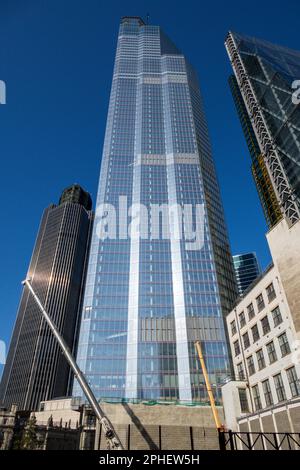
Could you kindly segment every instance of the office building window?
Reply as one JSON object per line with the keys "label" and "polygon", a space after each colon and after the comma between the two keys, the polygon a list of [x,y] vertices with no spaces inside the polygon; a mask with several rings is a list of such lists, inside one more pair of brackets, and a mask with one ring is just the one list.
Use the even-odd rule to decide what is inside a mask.
{"label": "office building window", "polygon": [[270,303],[276,296],[276,295],[273,283],[271,283],[266,289],[268,300]]}
{"label": "office building window", "polygon": [[245,376],[243,364],[242,363],[238,363],[240,364],[237,364],[237,368],[238,378],[240,380],[245,380]]}
{"label": "office building window", "polygon": [[249,408],[247,396],[247,392],[246,389],[242,388],[240,388],[238,389],[239,393],[239,397],[241,410],[242,413],[246,413],[249,412]]}
{"label": "office building window", "polygon": [[254,307],[252,303],[248,305],[247,308],[248,317],[249,321],[254,318],[255,314]]}
{"label": "office building window", "polygon": [[262,382],[263,390],[265,401],[267,407],[273,405],[273,399],[270,384],[269,379],[266,379],[266,380]]}
{"label": "office building window", "polygon": [[234,342],[234,348],[235,356],[238,356],[240,353],[240,345],[238,340]]}
{"label": "office building window", "polygon": [[246,332],[246,333],[242,335],[244,347],[244,349],[247,349],[250,345],[250,341],[248,332]]}
{"label": "office building window", "polygon": [[290,353],[291,352],[288,340],[286,333],[284,333],[279,336],[278,335],[278,340],[282,356],[283,357]]}
{"label": "office building window", "polygon": [[300,394],[300,387],[299,380],[297,376],[297,372],[296,371],[295,366],[293,366],[286,370],[286,372],[290,388],[292,396],[293,397],[299,396]]}
{"label": "office building window", "polygon": [[255,372],[255,368],[254,361],[252,356],[250,356],[247,358],[247,362],[248,370],[250,376],[254,374]]}
{"label": "office building window", "polygon": [[252,387],[253,398],[256,412],[257,411],[261,409],[262,409],[262,405],[260,395],[259,388],[258,384]]}
{"label": "office building window", "polygon": [[270,332],[270,326],[267,314],[261,321],[261,323],[264,336],[265,335]]}
{"label": "office building window", "polygon": [[256,300],[258,311],[259,313],[265,306],[263,296],[261,293],[256,299]]}
{"label": "office building window", "polygon": [[277,356],[273,340],[266,345],[266,346],[269,359],[270,364],[274,363],[277,359]]}
{"label": "office building window", "polygon": [[245,325],[246,324],[246,320],[244,312],[242,312],[239,314],[239,318],[240,328],[243,328]]}
{"label": "office building window", "polygon": [[236,321],[234,320],[230,323],[231,327],[231,333],[233,337],[236,333],[237,331],[236,325]]}
{"label": "office building window", "polygon": [[253,340],[254,342],[258,341],[260,337],[258,327],[256,323],[251,329],[252,333]]}
{"label": "office building window", "polygon": [[273,377],[276,391],[277,397],[279,402],[286,400],[286,396],[284,387],[282,379],[281,372]]}
{"label": "office building window", "polygon": [[261,349],[256,352],[258,367],[259,370],[261,370],[266,367],[263,351],[262,349]]}
{"label": "office building window", "polygon": [[274,326],[275,327],[282,323],[282,316],[279,307],[277,306],[273,311],[272,309],[272,314]]}

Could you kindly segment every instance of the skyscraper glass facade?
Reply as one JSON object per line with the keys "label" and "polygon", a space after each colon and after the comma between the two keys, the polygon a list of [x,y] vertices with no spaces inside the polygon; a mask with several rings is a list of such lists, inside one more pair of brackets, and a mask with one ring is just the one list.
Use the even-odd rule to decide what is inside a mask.
{"label": "skyscraper glass facade", "polygon": [[229,79],[229,83],[231,91],[242,127],[248,148],[251,156],[252,164],[251,166],[252,172],[260,199],[266,221],[269,228],[275,225],[282,217],[279,202],[277,198],[267,169],[266,164],[254,131],[251,120],[246,107],[236,79],[234,75],[231,75]]}
{"label": "skyscraper glass facade", "polygon": [[261,272],[258,262],[257,257],[255,253],[246,253],[244,254],[234,255],[233,258],[234,266],[239,294],[242,295],[243,293],[252,283],[259,275]]}
{"label": "skyscraper glass facade", "polygon": [[[235,297],[234,273],[218,186],[197,79],[194,71],[185,58],[158,26],[146,25],[140,18],[124,17],[120,25],[107,122],[97,202],[97,207],[116,208],[116,230],[107,237],[98,236],[104,214],[97,209],[92,238],[77,359],[98,398],[199,401],[206,397],[204,382],[199,369],[194,346],[195,339],[202,340],[207,366],[218,397],[220,393],[219,385],[230,370],[222,313],[230,308]],[[200,232],[204,234],[201,249],[190,249],[185,238],[163,236],[162,219],[154,217],[153,206],[174,207],[172,223],[177,227],[181,222],[180,208],[188,204],[204,208]],[[129,237],[123,220],[128,211],[131,222],[141,206],[150,216],[149,224],[142,223],[142,235]],[[82,395],[79,386],[75,383],[73,395]],[[152,236],[156,230],[160,230],[161,237]]]}
{"label": "skyscraper glass facade", "polygon": [[243,98],[260,149],[263,162],[266,167],[283,216],[285,216],[291,224],[299,220],[300,214],[300,104],[295,97],[295,87],[300,75],[300,52],[272,44],[261,40],[230,32],[227,37],[225,43],[233,68],[239,89]]}

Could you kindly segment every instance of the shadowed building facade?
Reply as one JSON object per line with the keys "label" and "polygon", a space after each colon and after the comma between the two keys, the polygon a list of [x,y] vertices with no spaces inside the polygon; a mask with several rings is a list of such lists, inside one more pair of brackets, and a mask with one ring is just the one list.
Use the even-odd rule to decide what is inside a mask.
{"label": "shadowed building facade", "polygon": [[[57,206],[52,204],[44,211],[27,275],[31,280],[32,286],[72,351],[75,347],[79,308],[85,271],[85,264],[88,252],[91,224],[92,226],[91,197],[78,185],[73,185],[64,191]],[[71,378],[69,367],[48,327],[43,319],[36,303],[26,287],[24,287],[0,388],[0,402],[9,408],[14,403],[21,409],[37,410],[41,400],[67,395],[70,386]]]}

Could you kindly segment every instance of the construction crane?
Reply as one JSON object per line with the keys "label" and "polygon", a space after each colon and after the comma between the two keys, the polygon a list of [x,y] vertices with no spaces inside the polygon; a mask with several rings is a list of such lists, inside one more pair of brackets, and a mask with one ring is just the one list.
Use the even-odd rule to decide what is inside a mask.
{"label": "construction crane", "polygon": [[62,336],[60,334],[56,326],[45,309],[40,300],[34,291],[29,279],[27,279],[22,282],[23,285],[27,286],[30,292],[34,298],[44,318],[57,341],[64,355],[84,393],[95,414],[99,424],[102,424],[107,442],[107,446],[109,450],[123,450],[122,444],[109,420],[104,413],[90,387],[84,375],[77,364],[71,352]]}
{"label": "construction crane", "polygon": [[196,341],[195,343],[196,351],[197,351],[202,370],[205,382],[206,388],[208,394],[213,415],[216,427],[218,431],[224,430],[224,427],[220,420],[218,411],[215,402],[210,382],[208,373],[206,367],[203,355],[200,341]]}

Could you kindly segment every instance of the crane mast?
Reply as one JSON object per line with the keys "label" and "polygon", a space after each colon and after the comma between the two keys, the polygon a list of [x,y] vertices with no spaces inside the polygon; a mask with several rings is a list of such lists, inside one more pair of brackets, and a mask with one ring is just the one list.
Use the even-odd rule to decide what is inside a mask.
{"label": "crane mast", "polygon": [[77,364],[70,350],[55,324],[42,304],[39,298],[35,292],[30,282],[30,279],[27,279],[22,282],[23,285],[27,286],[41,312],[53,335],[56,339],[64,355],[84,393],[95,414],[99,424],[102,424],[107,442],[108,449],[115,450],[123,450],[123,447],[112,425],[101,408],[84,375]]}
{"label": "crane mast", "polygon": [[196,341],[195,344],[202,370],[205,382],[206,388],[209,398],[212,411],[215,423],[217,430],[223,430],[224,428],[220,420],[218,411],[215,402],[207,370],[203,355],[200,341]]}

